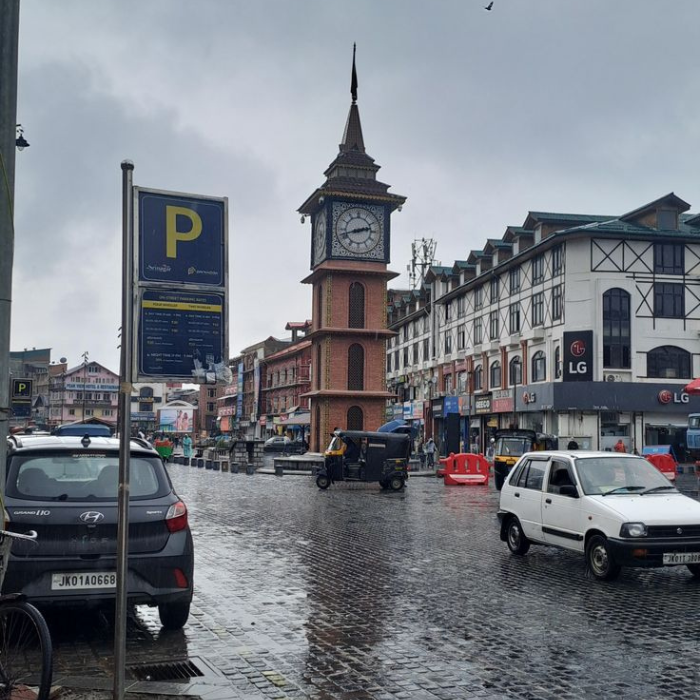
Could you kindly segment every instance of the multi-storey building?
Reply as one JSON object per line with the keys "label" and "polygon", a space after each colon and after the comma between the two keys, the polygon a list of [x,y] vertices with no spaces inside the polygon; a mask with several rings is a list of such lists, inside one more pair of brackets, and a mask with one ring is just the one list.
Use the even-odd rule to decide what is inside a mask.
{"label": "multi-storey building", "polygon": [[387,359],[388,380],[405,402],[402,408],[408,417],[422,412],[426,433],[434,433],[448,450],[466,440],[468,431],[483,444],[491,431],[512,424],[558,435],[562,445],[573,439],[583,448],[606,449],[621,437],[630,451],[654,444],[671,444],[682,457],[688,411],[700,411],[700,400],[683,392],[684,385],[700,372],[700,277],[700,216],[687,214],[689,205],[672,193],[619,217],[530,212],[522,227],[508,227],[500,240],[493,239],[450,267],[432,266],[420,291],[391,294],[390,327],[398,334],[389,344]]}
{"label": "multi-storey building", "polygon": [[158,430],[157,414],[158,410],[166,401],[167,389],[167,383],[137,383],[133,385],[130,398],[131,402],[131,416],[132,432],[142,431],[147,434]]}
{"label": "multi-storey building", "polygon": [[97,418],[116,428],[118,402],[119,376],[99,363],[92,361],[87,361],[80,365],[52,375],[50,379],[50,423],[54,425]]}
{"label": "multi-storey building", "polygon": [[299,337],[298,333],[307,331],[311,325],[310,320],[303,323],[287,323],[286,330],[292,330],[292,340],[289,346],[265,358],[261,364],[261,377],[262,381],[261,398],[262,414],[266,416],[266,434],[277,434],[293,428],[292,432],[306,432],[309,426],[308,397],[303,395],[311,388],[311,341]]}
{"label": "multi-storey building", "polygon": [[221,385],[204,384],[199,387],[199,392],[197,418],[197,429],[201,434],[208,435],[219,433],[219,425],[217,421],[218,415],[218,404],[217,399],[224,394],[224,387]]}

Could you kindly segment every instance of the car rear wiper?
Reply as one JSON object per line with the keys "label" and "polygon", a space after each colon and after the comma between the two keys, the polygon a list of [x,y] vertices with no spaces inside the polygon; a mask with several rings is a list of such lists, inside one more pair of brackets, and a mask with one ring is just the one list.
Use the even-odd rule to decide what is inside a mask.
{"label": "car rear wiper", "polygon": [[676,490],[676,487],[672,485],[663,485],[644,490],[641,495],[643,495],[660,491],[669,490]]}
{"label": "car rear wiper", "polygon": [[58,496],[52,497],[51,496],[51,500],[60,501],[66,501],[69,497],[67,493],[65,493]]}
{"label": "car rear wiper", "polygon": [[631,485],[629,486],[623,486],[617,487],[606,492],[601,495],[606,496],[608,495],[628,491],[626,492],[633,491],[642,491],[646,488],[643,486]]}

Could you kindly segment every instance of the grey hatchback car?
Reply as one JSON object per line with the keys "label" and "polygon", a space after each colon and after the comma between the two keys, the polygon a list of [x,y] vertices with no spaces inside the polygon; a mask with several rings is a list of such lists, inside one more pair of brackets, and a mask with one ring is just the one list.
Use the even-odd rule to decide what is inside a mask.
{"label": "grey hatchback car", "polygon": [[[119,439],[87,436],[73,437],[20,435],[9,437],[5,502],[7,529],[19,532],[37,530],[37,543],[17,541],[13,546],[10,564],[4,581],[3,592],[22,592],[39,605],[101,606],[113,604],[115,599],[118,508]],[[129,554],[127,580],[128,603],[157,606],[162,624],[167,629],[180,629],[188,619],[193,590],[193,545],[186,506],[175,492],[160,456],[146,440],[132,438],[130,444]]]}

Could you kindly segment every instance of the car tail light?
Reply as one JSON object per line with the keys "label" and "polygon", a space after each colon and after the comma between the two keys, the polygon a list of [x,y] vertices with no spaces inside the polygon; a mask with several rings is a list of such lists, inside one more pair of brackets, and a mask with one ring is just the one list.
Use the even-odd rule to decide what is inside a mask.
{"label": "car tail light", "polygon": [[177,568],[173,570],[173,571],[177,587],[185,589],[189,587],[188,580],[184,572],[181,569]]}
{"label": "car tail light", "polygon": [[179,501],[170,507],[166,515],[166,523],[167,527],[170,532],[177,532],[186,529],[188,526],[187,509],[185,505],[182,501]]}

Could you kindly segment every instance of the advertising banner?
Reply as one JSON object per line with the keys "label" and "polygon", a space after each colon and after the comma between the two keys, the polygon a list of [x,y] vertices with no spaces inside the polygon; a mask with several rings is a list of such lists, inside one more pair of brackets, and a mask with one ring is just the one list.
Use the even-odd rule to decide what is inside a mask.
{"label": "advertising banner", "polygon": [[593,381],[593,331],[571,331],[563,333],[563,378],[563,382],[584,381],[589,382]]}
{"label": "advertising banner", "polygon": [[174,407],[160,409],[159,414],[159,431],[167,433],[191,433],[194,429],[194,409],[190,408],[184,408]]}

